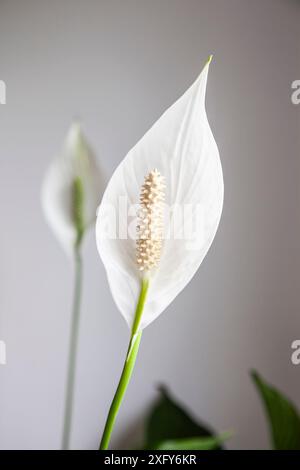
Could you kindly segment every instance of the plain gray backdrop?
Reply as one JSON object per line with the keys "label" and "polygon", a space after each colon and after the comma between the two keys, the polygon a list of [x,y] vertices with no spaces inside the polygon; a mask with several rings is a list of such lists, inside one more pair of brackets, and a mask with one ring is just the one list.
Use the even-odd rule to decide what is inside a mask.
{"label": "plain gray backdrop", "polygon": [[[196,78],[209,54],[215,54],[210,70],[207,97],[208,117],[220,150],[225,182],[225,202],[221,224],[213,245],[194,279],[162,316],[145,331],[135,372],[118,419],[112,443],[116,447],[132,445],[132,439],[141,439],[143,417],[157,394],[157,384],[164,383],[198,417],[221,431],[233,429],[235,434],[228,444],[230,448],[268,448],[268,434],[261,404],[249,377],[249,369],[255,368],[300,404],[300,368],[291,364],[291,342],[300,337],[299,269],[300,263],[299,151],[300,107],[291,103],[291,83],[300,77],[300,2],[295,0],[77,0],[0,0],[0,78],[7,84],[7,104],[0,106],[0,337],[7,344],[7,366],[0,366],[0,448],[21,449],[59,448],[61,435],[64,388],[73,285],[73,269],[43,218],[40,202],[40,189],[43,176],[54,155],[58,152],[72,119],[79,117],[104,172],[109,176],[128,151],[168,106],[174,102]],[[128,341],[128,330],[112,299],[91,230],[84,246],[84,286],[72,440],[72,448],[91,449],[97,448],[109,405],[119,377]]]}

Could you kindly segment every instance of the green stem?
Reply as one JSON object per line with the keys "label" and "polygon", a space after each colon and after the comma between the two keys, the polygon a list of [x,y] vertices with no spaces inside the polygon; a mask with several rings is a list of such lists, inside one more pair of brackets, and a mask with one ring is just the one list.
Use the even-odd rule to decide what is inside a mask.
{"label": "green stem", "polygon": [[136,359],[142,334],[142,330],[138,331],[147,295],[149,285],[149,281],[147,279],[143,279],[141,283],[141,288],[134,319],[128,350],[119,383],[110,407],[104,430],[100,445],[100,450],[104,450],[108,448],[111,436],[117,415],[126,391],[132,374]]}
{"label": "green stem", "polygon": [[62,449],[66,450],[69,448],[72,419],[73,400],[77,352],[77,347],[79,330],[80,307],[82,284],[82,262],[80,253],[79,244],[76,244],[75,249],[75,281],[74,296],[71,328],[69,348],[68,367],[68,371],[66,387],[65,401],[64,422],[62,440]]}

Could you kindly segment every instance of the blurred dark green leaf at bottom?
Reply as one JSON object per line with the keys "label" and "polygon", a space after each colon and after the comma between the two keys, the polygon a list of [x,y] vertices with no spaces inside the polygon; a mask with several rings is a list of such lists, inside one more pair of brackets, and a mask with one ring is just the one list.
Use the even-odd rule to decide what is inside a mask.
{"label": "blurred dark green leaf at bottom", "polygon": [[178,449],[185,450],[202,450],[221,449],[222,436],[217,436],[210,427],[205,424],[197,422],[182,405],[178,404],[171,396],[165,387],[159,387],[160,397],[154,405],[150,412],[146,425],[146,436],[143,448],[145,449],[174,450]]}
{"label": "blurred dark green leaf at bottom", "polygon": [[269,424],[273,448],[276,450],[300,450],[300,415],[295,405],[285,396],[274,387],[265,382],[259,374],[255,370],[251,374],[258,391],[264,404],[267,417]]}

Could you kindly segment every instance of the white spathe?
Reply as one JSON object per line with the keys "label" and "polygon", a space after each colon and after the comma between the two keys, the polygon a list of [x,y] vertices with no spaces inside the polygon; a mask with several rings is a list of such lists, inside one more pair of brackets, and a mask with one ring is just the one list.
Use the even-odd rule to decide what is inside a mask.
{"label": "white spathe", "polygon": [[215,236],[222,212],[224,191],[222,170],[217,146],[208,122],[205,107],[205,98],[209,60],[200,75],[191,87],[160,118],[130,151],[115,171],[107,187],[98,211],[96,226],[97,247],[106,270],[111,291],[117,306],[131,328],[133,322],[136,304],[139,296],[141,276],[136,263],[136,242],[133,238],[124,239],[123,236],[112,239],[108,234],[109,228],[116,226],[117,231],[124,221],[116,220],[115,215],[110,209],[114,207],[117,215],[121,197],[128,197],[128,207],[132,204],[138,204],[140,189],[146,175],[156,167],[166,179],[166,202],[169,206],[180,205],[190,205],[193,209],[191,219],[196,218],[196,206],[201,208],[201,225],[192,242],[198,242],[197,246],[187,239],[164,239],[163,250],[159,266],[151,276],[147,299],[139,328],[144,328],[160,315],[188,283],[196,272],[204,258]]}
{"label": "white spathe", "polygon": [[79,178],[81,182],[83,191],[83,215],[85,228],[88,228],[96,219],[96,212],[103,193],[104,185],[103,176],[100,171],[93,154],[81,130],[79,123],[75,122],[71,126],[67,135],[61,152],[51,163],[46,173],[42,187],[42,205],[46,220],[66,252],[70,255],[73,253],[76,236],[76,229],[74,224],[73,201],[72,203],[74,179]]}

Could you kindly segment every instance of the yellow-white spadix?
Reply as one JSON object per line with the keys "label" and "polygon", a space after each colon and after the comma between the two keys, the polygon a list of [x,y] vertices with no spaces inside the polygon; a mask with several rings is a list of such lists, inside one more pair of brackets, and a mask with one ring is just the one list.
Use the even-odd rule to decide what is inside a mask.
{"label": "yellow-white spadix", "polygon": [[164,189],[165,189],[163,176],[155,169],[146,176],[141,190],[140,199],[140,207],[138,216],[137,235],[137,264],[140,271],[149,272],[158,266],[161,254],[163,239],[163,217]]}

